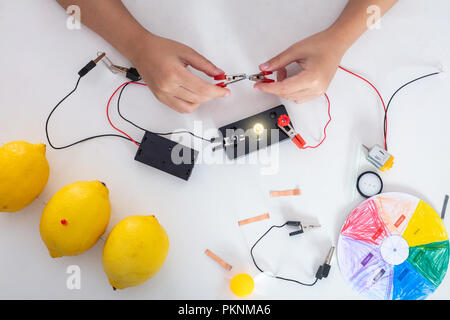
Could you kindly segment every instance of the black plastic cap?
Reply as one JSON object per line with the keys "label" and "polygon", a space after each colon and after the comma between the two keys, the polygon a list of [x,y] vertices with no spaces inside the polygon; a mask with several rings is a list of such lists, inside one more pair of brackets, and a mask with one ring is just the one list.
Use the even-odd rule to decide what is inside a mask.
{"label": "black plastic cap", "polygon": [[136,81],[134,82],[141,80],[141,77],[137,70],[138,69],[132,68],[129,69],[126,75],[126,77],[132,81]]}
{"label": "black plastic cap", "polygon": [[318,268],[318,269],[316,273],[316,276],[315,277],[319,280],[321,280],[323,277],[323,269],[324,269],[322,265]]}
{"label": "black plastic cap", "polygon": [[323,278],[326,278],[328,276],[331,266],[328,264],[324,264],[323,267]]}
{"label": "black plastic cap", "polygon": [[86,74],[94,68],[95,68],[96,64],[95,62],[91,60],[89,63],[78,72],[78,75],[81,77],[85,76]]}

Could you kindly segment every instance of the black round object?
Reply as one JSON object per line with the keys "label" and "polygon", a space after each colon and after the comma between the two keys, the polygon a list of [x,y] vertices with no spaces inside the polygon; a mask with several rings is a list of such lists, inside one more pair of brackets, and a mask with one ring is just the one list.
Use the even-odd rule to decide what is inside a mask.
{"label": "black round object", "polygon": [[358,191],[360,195],[366,198],[369,198],[376,195],[381,193],[383,189],[383,182],[380,176],[376,172],[370,171],[366,171],[358,177],[356,186]]}

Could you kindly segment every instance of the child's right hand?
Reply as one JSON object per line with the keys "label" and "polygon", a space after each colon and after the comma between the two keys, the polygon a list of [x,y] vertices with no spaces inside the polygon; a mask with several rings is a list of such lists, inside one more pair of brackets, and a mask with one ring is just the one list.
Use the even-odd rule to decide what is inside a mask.
{"label": "child's right hand", "polygon": [[184,113],[191,113],[202,103],[206,102],[215,98],[228,96],[230,91],[207,82],[192,74],[187,68],[188,65],[212,77],[223,74],[224,72],[198,53],[189,47],[177,42],[151,34],[147,34],[138,47],[138,51],[132,61],[142,77],[158,100],[179,112]]}

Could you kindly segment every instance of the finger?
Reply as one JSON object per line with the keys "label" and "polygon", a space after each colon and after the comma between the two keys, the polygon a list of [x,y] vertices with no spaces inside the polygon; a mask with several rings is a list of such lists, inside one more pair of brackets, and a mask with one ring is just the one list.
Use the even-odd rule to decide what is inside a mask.
{"label": "finger", "polygon": [[315,99],[319,97],[320,95],[315,92],[311,89],[305,89],[307,90],[302,90],[292,95],[284,96],[283,98],[294,102],[298,104],[304,103]]}
{"label": "finger", "polygon": [[181,110],[178,112],[183,113],[191,113],[200,105],[198,104],[189,102],[182,99],[176,96],[174,96],[170,98],[170,99],[177,110]]}
{"label": "finger", "polygon": [[308,96],[304,96],[293,101],[297,104],[302,104],[316,99],[320,96],[316,95],[306,95]]}
{"label": "finger", "polygon": [[[323,96],[323,92],[319,91],[313,87],[305,90],[300,90],[289,95],[287,95],[288,99],[293,100],[301,101],[305,102],[304,99],[307,98],[311,97],[316,98],[321,96],[322,94]],[[312,99],[308,99],[308,101],[310,100]]]}
{"label": "finger", "polygon": [[287,72],[286,68],[282,68],[277,70],[277,81],[282,81],[287,78]]}
{"label": "finger", "polygon": [[183,113],[189,113],[193,112],[198,105],[182,100],[177,97],[164,94],[162,95],[158,95],[157,97],[159,101],[173,109],[178,112]]}
{"label": "finger", "polygon": [[216,86],[216,85],[209,83],[201,79],[190,72],[188,70],[184,69],[180,76],[182,82],[182,86],[196,94],[210,99],[229,96],[231,94],[230,90]]}
{"label": "finger", "polygon": [[268,61],[260,65],[259,67],[261,71],[274,71],[282,68],[299,59],[298,54],[298,52],[291,47],[276,56]]}
{"label": "finger", "polygon": [[317,98],[317,95],[306,95],[299,97],[295,97],[288,99],[296,103],[296,104],[300,104],[308,102]]}
{"label": "finger", "polygon": [[196,94],[190,90],[181,86],[180,86],[174,90],[174,96],[175,96],[185,101],[196,104],[200,104],[206,101],[208,99],[205,97],[203,97]]}
{"label": "finger", "polygon": [[295,100],[299,98],[301,98],[301,96],[304,96],[311,95],[311,90],[308,88],[304,89],[303,89],[291,94],[283,95],[281,95],[279,96],[285,99],[294,101]]}
{"label": "finger", "polygon": [[223,74],[225,72],[216,66],[210,61],[198,53],[194,50],[190,48],[188,48],[184,56],[185,62],[194,68],[198,70],[203,72],[211,77]]}
{"label": "finger", "polygon": [[261,91],[281,96],[284,95],[288,95],[298,91],[304,89],[308,88],[310,84],[308,78],[304,73],[305,72],[301,72],[294,76],[290,77],[278,82],[270,83],[264,83],[260,82],[255,84],[253,87]]}

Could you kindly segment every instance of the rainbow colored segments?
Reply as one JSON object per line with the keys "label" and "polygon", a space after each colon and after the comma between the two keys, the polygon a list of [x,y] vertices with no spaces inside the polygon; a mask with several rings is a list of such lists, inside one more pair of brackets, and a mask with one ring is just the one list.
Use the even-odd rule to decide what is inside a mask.
{"label": "rainbow colored segments", "polygon": [[368,298],[375,299],[412,300],[424,299],[438,287],[445,276],[448,267],[449,257],[449,240],[443,222],[433,208],[423,201],[411,195],[400,193],[385,193],[373,197],[362,203],[351,212],[343,226],[340,234],[337,253],[340,270],[344,277],[356,291]]}

